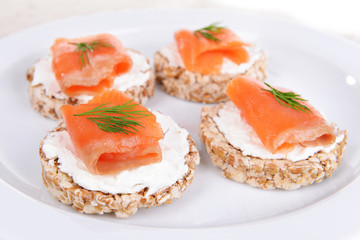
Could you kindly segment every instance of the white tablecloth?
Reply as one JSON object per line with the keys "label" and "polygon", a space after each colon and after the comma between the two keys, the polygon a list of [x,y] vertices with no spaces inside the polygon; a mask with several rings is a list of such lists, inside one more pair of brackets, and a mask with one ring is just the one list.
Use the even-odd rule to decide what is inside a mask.
{"label": "white tablecloth", "polygon": [[164,7],[179,8],[219,8],[236,9],[244,11],[252,11],[295,19],[300,23],[323,31],[327,31],[352,36],[356,35],[360,36],[360,29],[359,25],[360,21],[359,6],[359,0],[296,0],[291,1],[285,0],[253,0],[249,1],[233,0],[174,0],[176,1],[166,0],[75,0],[3,0],[0,3],[0,37],[25,28],[50,21],[81,15],[126,9]]}

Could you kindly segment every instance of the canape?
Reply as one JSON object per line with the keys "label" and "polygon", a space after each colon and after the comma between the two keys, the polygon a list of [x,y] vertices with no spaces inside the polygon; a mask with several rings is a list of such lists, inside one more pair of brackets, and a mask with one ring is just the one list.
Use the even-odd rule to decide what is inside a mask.
{"label": "canape", "polygon": [[156,206],[165,203],[171,203],[173,199],[180,198],[193,179],[195,171],[195,165],[199,164],[199,154],[193,140],[186,130],[180,127],[170,118],[161,113],[154,111],[150,111],[118,90],[110,90],[97,95],[86,104],[72,105],[65,105],[61,108],[65,119],[42,140],[39,150],[42,168],[42,176],[45,185],[55,198],[63,203],[71,205],[80,212],[91,214],[95,213],[100,214],[114,212],[117,217],[128,217],[142,207]]}
{"label": "canape", "polygon": [[60,109],[62,105],[67,104],[75,105],[85,103],[95,95],[105,89],[117,89],[122,91],[143,104],[154,94],[155,83],[154,74],[148,59],[138,51],[124,48],[119,39],[112,35],[108,34],[99,34],[97,35],[71,39],[60,38],[55,40],[51,48],[50,54],[38,60],[27,72],[27,79],[29,83],[28,91],[32,107],[46,117],[58,120],[62,117]]}
{"label": "canape", "polygon": [[263,82],[267,76],[268,57],[266,51],[253,43],[248,43],[244,41],[232,31],[227,28],[213,24],[207,27],[193,31],[187,30],[179,30],[174,34],[175,41],[157,51],[154,56],[155,74],[157,81],[161,83],[165,92],[176,97],[187,100],[206,103],[216,103],[229,100],[225,92],[227,84],[232,78],[239,76],[251,76]]}
{"label": "canape", "polygon": [[329,124],[316,109],[294,92],[285,89],[275,88],[270,85],[261,83],[251,78],[240,77],[231,81],[227,88],[227,93],[231,101],[212,106],[204,106],[201,113],[200,135],[214,165],[220,168],[224,176],[239,182],[245,182],[253,186],[265,189],[294,189],[321,181],[326,177],[330,177],[340,164],[345,150],[347,138],[347,130],[341,130],[334,124]]}

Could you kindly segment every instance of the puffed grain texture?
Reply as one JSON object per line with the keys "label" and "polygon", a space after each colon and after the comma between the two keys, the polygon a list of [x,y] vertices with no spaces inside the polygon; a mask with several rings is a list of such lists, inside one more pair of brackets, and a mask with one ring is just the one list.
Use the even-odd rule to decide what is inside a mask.
{"label": "puffed grain texture", "polygon": [[347,137],[347,130],[344,131],[345,137],[340,143],[338,143],[332,151],[328,153],[321,151],[311,156],[307,159],[294,162],[286,159],[263,159],[256,157],[243,155],[242,151],[232,146],[227,140],[223,134],[218,128],[213,118],[218,115],[218,111],[227,103],[222,103],[215,106],[204,106],[201,112],[200,137],[206,148],[214,165],[220,168],[224,176],[230,179],[243,183],[247,183],[252,186],[264,189],[274,189],[276,188],[288,190],[296,189],[302,186],[306,186],[310,184],[321,182],[326,177],[330,177],[339,165],[342,159],[345,149]]}
{"label": "puffed grain texture", "polygon": [[[114,212],[117,217],[122,218],[126,218],[136,213],[139,208],[147,208],[167,203],[171,203],[173,199],[180,198],[185,190],[191,183],[194,177],[195,171],[195,165],[199,164],[199,154],[194,142],[189,134],[187,138],[189,145],[189,152],[185,157],[188,168],[188,172],[169,187],[165,187],[150,195],[146,195],[148,189],[146,188],[138,192],[130,194],[112,194],[88,190],[80,186],[73,181],[72,177],[60,170],[57,158],[47,158],[43,150],[43,141],[41,142],[39,150],[42,168],[42,176],[44,184],[54,197],[55,199],[71,206],[78,211],[82,213],[93,214],[101,214]],[[48,133],[66,130],[64,123],[62,121],[55,129]]]}
{"label": "puffed grain texture", "polygon": [[260,58],[245,72],[241,74],[225,74],[205,75],[198,73],[190,72],[179,66],[174,66],[170,64],[169,60],[158,51],[154,54],[154,59],[155,77],[157,82],[161,83],[165,92],[171,95],[181,99],[197,102],[208,103],[217,103],[229,100],[225,91],[228,82],[235,77],[240,76],[246,76],[253,77],[264,83],[267,74],[268,58],[267,54],[263,49],[260,53]]}
{"label": "puffed grain texture", "polygon": [[[31,83],[33,79],[34,73],[34,67],[31,67],[27,72],[26,77],[29,83],[28,92],[31,104],[34,110],[40,113],[42,116],[56,120],[61,120],[62,116],[60,108],[66,104],[74,105],[86,103],[81,99],[74,97],[67,97],[63,99],[59,99],[53,96],[47,95],[43,84],[39,84],[34,86]],[[134,86],[123,92],[142,104],[145,104],[148,99],[154,95],[155,87],[155,78],[153,69],[149,68],[150,75],[144,84],[138,86]],[[129,50],[140,54],[138,51],[127,49]],[[148,64],[150,64],[149,60],[147,59]]]}

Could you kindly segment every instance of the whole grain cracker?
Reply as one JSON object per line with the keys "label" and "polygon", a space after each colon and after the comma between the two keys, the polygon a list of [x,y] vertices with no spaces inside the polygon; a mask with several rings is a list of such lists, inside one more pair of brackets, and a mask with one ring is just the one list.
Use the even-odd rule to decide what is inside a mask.
{"label": "whole grain cracker", "polygon": [[259,59],[243,74],[225,74],[205,75],[198,73],[190,72],[179,66],[174,66],[170,64],[169,60],[158,51],[154,55],[155,77],[157,82],[161,83],[165,92],[181,99],[197,102],[208,103],[216,103],[229,100],[225,92],[227,84],[233,78],[241,75],[253,77],[262,82],[264,82],[267,75],[268,57],[267,53],[263,50],[261,50]]}
{"label": "whole grain cracker", "polygon": [[[60,170],[57,156],[54,158],[48,158],[43,150],[44,141],[41,141],[39,151],[42,169],[42,178],[45,185],[54,197],[56,199],[61,202],[71,206],[78,211],[82,213],[93,214],[101,214],[114,212],[116,217],[125,218],[129,217],[131,214],[135,214],[139,208],[147,208],[167,203],[171,203],[173,199],[180,198],[185,190],[191,183],[194,177],[195,171],[195,165],[199,165],[200,156],[193,140],[189,134],[187,140],[189,144],[189,151],[185,158],[185,163],[188,167],[188,170],[183,177],[179,179],[171,186],[162,188],[152,194],[147,195],[148,188],[145,188],[135,193],[128,194],[116,194],[104,193],[100,191],[93,191],[85,189],[74,182],[72,177]],[[57,132],[66,130],[64,122],[61,122],[56,128],[48,133]]]}
{"label": "whole grain cracker", "polygon": [[337,143],[334,149],[328,153],[321,151],[317,153],[305,160],[295,161],[284,159],[263,159],[256,157],[243,155],[241,150],[237,149],[229,143],[223,134],[218,128],[213,118],[217,116],[219,111],[226,103],[222,103],[214,106],[204,106],[201,112],[200,137],[206,148],[214,165],[220,168],[224,176],[230,179],[243,183],[247,183],[252,186],[267,189],[274,189],[276,188],[289,190],[294,189],[311,184],[320,182],[326,177],[330,177],[340,164],[344,153],[347,139],[347,130],[343,131],[345,135],[344,139],[339,143]]}
{"label": "whole grain cracker", "polygon": [[[42,116],[56,120],[61,120],[62,116],[60,108],[66,104],[74,105],[86,103],[87,101],[74,97],[67,97],[63,99],[59,99],[53,96],[47,95],[45,88],[43,84],[39,84],[34,86],[33,87],[31,83],[33,79],[34,73],[34,67],[31,67],[27,72],[26,77],[29,83],[28,92],[31,104],[34,110],[40,113]],[[153,70],[150,67],[148,71],[150,73],[149,77],[144,84],[138,86],[134,86],[123,92],[133,98],[141,104],[145,104],[148,99],[154,95],[155,87],[155,79]],[[141,53],[135,50],[128,49],[128,50],[139,54]],[[150,62],[147,58],[147,63],[150,64]]]}

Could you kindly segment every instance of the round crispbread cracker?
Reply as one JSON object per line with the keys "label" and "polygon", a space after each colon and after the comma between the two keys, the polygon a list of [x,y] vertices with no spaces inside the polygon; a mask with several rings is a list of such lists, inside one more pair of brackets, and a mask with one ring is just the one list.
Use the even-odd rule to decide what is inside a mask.
{"label": "round crispbread cracker", "polygon": [[267,75],[268,57],[267,53],[263,50],[261,50],[259,59],[255,61],[253,65],[242,74],[225,74],[205,75],[198,73],[188,71],[181,66],[175,66],[171,65],[168,59],[159,51],[155,52],[154,59],[155,73],[155,77],[158,82],[161,83],[165,92],[173,96],[186,100],[205,103],[217,103],[229,100],[228,99],[226,92],[227,83],[232,79],[239,76],[248,76],[253,77],[262,82],[264,82]]}
{"label": "round crispbread cracker", "polygon": [[[28,91],[31,104],[34,109],[39,112],[42,116],[56,120],[62,119],[60,107],[66,104],[75,105],[80,104],[88,102],[87,101],[74,97],[68,97],[59,99],[54,96],[49,96],[46,92],[44,84],[38,84],[33,86],[31,83],[33,81],[34,71],[34,67],[31,67],[27,72],[26,77],[29,83]],[[150,67],[148,71],[150,72],[149,77],[142,85],[135,86],[131,87],[124,92],[128,95],[133,98],[140,103],[143,104],[151,97],[154,95],[155,87],[155,79],[153,69]],[[139,54],[141,53],[135,50],[128,49],[128,50]],[[150,65],[150,61],[146,58],[149,65]]]}
{"label": "round crispbread cracker", "polygon": [[[59,167],[58,158],[48,158],[43,150],[43,141],[41,142],[39,151],[42,169],[42,176],[44,184],[54,197],[55,199],[71,206],[78,211],[82,213],[93,214],[101,214],[114,212],[117,217],[126,218],[131,214],[135,214],[139,208],[147,208],[167,203],[171,203],[173,199],[180,198],[185,190],[191,183],[194,177],[195,171],[195,165],[199,164],[200,156],[193,140],[189,134],[187,140],[189,144],[189,151],[185,157],[185,163],[188,167],[188,171],[179,179],[170,186],[159,189],[155,193],[147,195],[148,188],[145,188],[135,193],[123,193],[113,194],[96,191],[88,190],[80,186],[74,182],[72,177],[62,171]],[[56,128],[49,132],[47,136],[51,133],[66,130],[64,122],[61,122]]]}
{"label": "round crispbread cracker", "polygon": [[346,144],[347,136],[347,130],[343,131],[345,135],[344,139],[339,143],[337,143],[334,149],[328,153],[321,151],[316,153],[305,160],[295,161],[284,159],[263,159],[256,157],[243,155],[241,150],[236,148],[230,144],[223,134],[218,128],[213,118],[217,116],[219,111],[226,103],[222,103],[214,106],[204,106],[201,113],[200,136],[214,165],[220,168],[224,176],[230,179],[243,183],[247,183],[252,186],[267,189],[274,189],[276,188],[289,190],[294,189],[311,184],[320,182],[326,177],[330,177],[339,165],[342,159]]}

